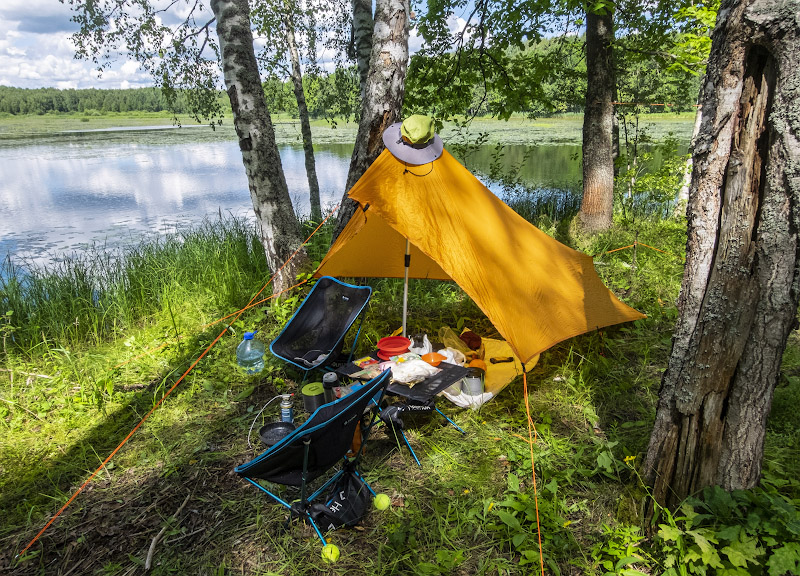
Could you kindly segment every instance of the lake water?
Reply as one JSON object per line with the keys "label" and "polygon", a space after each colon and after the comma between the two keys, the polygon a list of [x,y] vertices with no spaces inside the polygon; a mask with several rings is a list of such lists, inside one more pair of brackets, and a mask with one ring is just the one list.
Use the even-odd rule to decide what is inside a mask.
{"label": "lake water", "polygon": [[[33,138],[0,138],[0,257],[10,255],[15,263],[27,259],[41,264],[94,243],[114,247],[137,242],[146,234],[161,233],[225,212],[250,218],[252,206],[238,145],[230,134],[214,133],[205,127],[192,129],[118,130],[62,134]],[[511,145],[505,149],[504,165],[532,187],[580,189],[580,146],[554,146],[531,148]],[[352,145],[326,144],[315,147],[323,207],[338,204],[344,190]],[[299,146],[282,146],[279,151],[296,213],[308,214],[308,190],[302,150]],[[488,171],[492,149],[486,146],[468,157],[465,163],[474,172]],[[496,193],[500,187],[483,179]],[[527,162],[518,166],[528,152]]]}

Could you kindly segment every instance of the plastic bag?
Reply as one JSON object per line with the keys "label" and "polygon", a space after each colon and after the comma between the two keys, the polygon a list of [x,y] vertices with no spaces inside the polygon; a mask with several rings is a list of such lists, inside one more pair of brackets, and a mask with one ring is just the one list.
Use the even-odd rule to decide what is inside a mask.
{"label": "plastic bag", "polygon": [[[432,352],[433,348],[430,342],[427,334],[423,334],[422,339],[421,345],[418,347],[410,347],[409,351],[417,354],[420,356]],[[414,337],[414,344],[418,340]]]}
{"label": "plastic bag", "polygon": [[440,371],[419,358],[399,363],[392,367],[392,376],[395,381],[408,384],[422,380],[439,372]]}
{"label": "plastic bag", "polygon": [[490,400],[494,395],[490,392],[485,392],[479,395],[474,395],[467,394],[459,390],[453,390],[454,386],[440,393],[440,394],[458,406],[465,408],[469,407],[473,410],[479,409],[482,405]]}
{"label": "plastic bag", "polygon": [[[482,341],[480,347],[476,350],[470,349],[467,345],[456,333],[453,329],[447,326],[440,328],[438,335],[442,343],[445,347],[452,348],[461,352],[465,356],[467,360],[483,359],[485,354],[485,348]],[[470,330],[465,327],[462,333]]]}
{"label": "plastic bag", "polygon": [[458,365],[462,365],[466,362],[466,358],[463,353],[458,350],[451,348],[445,348],[438,351],[438,353],[445,356],[445,362],[452,364]]}
{"label": "plastic bag", "polygon": [[460,352],[465,356],[471,352],[464,342],[457,335],[454,330],[446,326],[441,328],[440,328],[438,333],[439,339],[446,348],[451,348]]}

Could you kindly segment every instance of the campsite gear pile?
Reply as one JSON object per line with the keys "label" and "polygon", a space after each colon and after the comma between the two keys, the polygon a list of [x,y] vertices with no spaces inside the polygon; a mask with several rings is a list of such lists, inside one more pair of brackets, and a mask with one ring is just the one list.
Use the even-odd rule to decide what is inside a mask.
{"label": "campsite gear pile", "polygon": [[[516,214],[446,151],[429,117],[413,116],[383,132],[386,148],[347,194],[360,205],[315,272],[318,281],[269,349],[274,355],[304,371],[303,383],[311,370],[326,369],[353,378],[370,379],[364,385],[333,386],[304,390],[303,397],[323,401],[303,424],[251,461],[234,470],[289,511],[290,519],[299,518],[311,524],[324,546],[323,552],[332,552],[321,531],[357,522],[365,512],[366,491],[375,496],[357,470],[366,437],[378,418],[392,431],[401,434],[418,465],[422,465],[404,435],[403,414],[436,411],[461,432],[465,432],[435,406],[435,397],[441,393],[459,405],[477,407],[497,393],[509,382],[536,362],[540,353],[565,339],[611,325],[645,317],[620,301],[602,284],[590,257],[561,244]],[[438,335],[444,347],[436,351],[427,338],[406,339],[408,278],[452,280],[482,309],[504,340],[483,338],[467,330],[460,335],[447,328]],[[404,279],[402,335],[398,341],[383,339],[376,356],[338,364],[345,337],[370,300],[371,288],[343,283],[333,277],[388,277]],[[300,498],[290,505],[261,484],[255,480],[300,487]],[[341,463],[341,469],[309,496],[308,484]],[[385,392],[402,398],[401,402],[379,409]],[[375,258],[375,246],[381,246],[381,258]],[[470,206],[470,210],[451,210],[455,206]],[[360,325],[351,350],[356,349]],[[340,399],[330,401],[330,391]],[[326,504],[319,501],[327,493]]]}

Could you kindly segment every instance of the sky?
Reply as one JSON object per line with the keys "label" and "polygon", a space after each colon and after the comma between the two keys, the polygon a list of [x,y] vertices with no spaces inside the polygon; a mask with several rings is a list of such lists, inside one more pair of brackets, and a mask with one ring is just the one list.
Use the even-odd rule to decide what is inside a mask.
{"label": "sky", "polygon": [[[0,85],[27,88],[53,87],[61,89],[76,88],[134,88],[154,85],[148,74],[142,71],[137,63],[122,57],[100,76],[90,62],[74,59],[75,48],[69,36],[77,30],[77,25],[70,20],[72,14],[68,6],[56,0],[0,0]],[[409,42],[412,53],[419,48],[420,40],[413,32]]]}
{"label": "sky", "polygon": [[69,37],[78,28],[71,20],[70,8],[56,0],[0,0],[0,85],[28,88],[50,87],[61,88],[129,88],[153,85],[151,79],[140,70],[137,63],[122,59],[100,77],[89,62],[74,60],[75,49]]}

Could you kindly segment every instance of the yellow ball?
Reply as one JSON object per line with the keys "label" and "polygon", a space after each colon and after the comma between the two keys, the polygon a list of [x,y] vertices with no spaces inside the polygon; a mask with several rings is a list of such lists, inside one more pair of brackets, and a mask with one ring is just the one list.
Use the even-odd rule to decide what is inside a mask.
{"label": "yellow ball", "polygon": [[385,494],[377,494],[374,499],[374,504],[377,510],[384,510],[388,509],[391,503],[390,498]]}
{"label": "yellow ball", "polygon": [[335,563],[339,559],[340,555],[339,549],[336,545],[332,544],[326,544],[322,550],[322,558],[327,562],[331,563]]}

